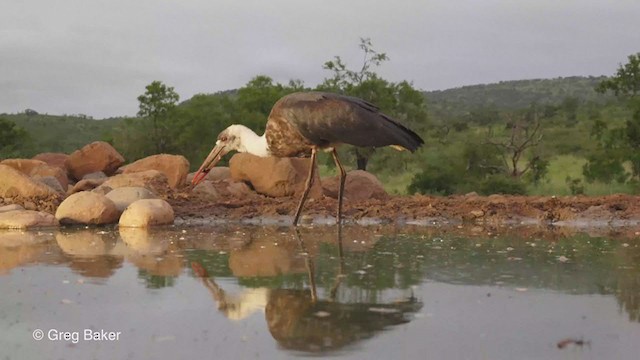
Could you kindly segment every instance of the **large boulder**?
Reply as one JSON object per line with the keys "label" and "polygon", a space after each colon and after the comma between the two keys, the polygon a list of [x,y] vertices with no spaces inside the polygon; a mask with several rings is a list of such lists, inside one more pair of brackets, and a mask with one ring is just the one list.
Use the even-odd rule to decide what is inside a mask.
{"label": "large boulder", "polygon": [[[238,153],[232,157],[229,163],[232,179],[239,181],[247,181],[259,193],[270,196],[275,197],[289,196],[301,194],[304,189],[306,179],[308,175],[310,159],[297,158],[260,157],[246,153]],[[309,194],[310,198],[318,198],[322,197],[323,193],[317,169],[316,168],[313,185]]]}
{"label": "large boulder", "polygon": [[118,211],[122,212],[132,203],[138,200],[143,199],[158,199],[157,195],[151,191],[145,188],[141,187],[121,187],[112,190],[106,194],[106,197],[113,201]]}
{"label": "large boulder", "polygon": [[52,176],[37,176],[37,175],[32,177],[33,180],[37,181],[46,185],[50,187],[54,190],[62,195],[66,195],[67,191],[63,188],[58,179]]}
{"label": "large boulder", "polygon": [[120,214],[113,202],[104,195],[93,192],[83,191],[71,195],[61,203],[56,212],[55,217],[63,224],[91,224],[95,225],[116,223]]}
{"label": "large boulder", "polygon": [[172,224],[174,221],[174,212],[171,206],[165,201],[161,199],[142,199],[133,203],[127,207],[120,218],[119,225],[121,227],[146,227],[156,225],[163,225]]}
{"label": "large boulder", "polygon": [[14,210],[12,211],[0,212],[0,229],[24,229],[46,227],[57,227],[59,224],[55,217],[49,213],[37,211],[25,210]]}
{"label": "large boulder", "polygon": [[56,178],[61,186],[66,190],[68,185],[68,179],[66,171],[56,166],[52,166],[43,161],[31,159],[8,159],[1,162],[0,163],[1,164],[9,166],[31,177],[41,177],[52,176]]}
{"label": "large boulder", "polygon": [[32,159],[42,161],[51,166],[57,167],[67,172],[67,168],[65,164],[66,160],[68,159],[69,155],[62,153],[42,153],[33,157]]}
{"label": "large boulder", "polygon": [[[353,201],[357,201],[373,199],[377,199],[384,200],[389,198],[388,194],[384,189],[381,182],[372,174],[362,170],[354,170],[348,172],[346,179],[344,191],[344,198]],[[324,190],[324,195],[333,198],[338,198],[339,182],[339,176],[334,177],[326,178],[322,179],[322,186]]]}
{"label": "large boulder", "polygon": [[135,173],[150,170],[156,170],[162,172],[167,177],[168,185],[172,188],[177,188],[185,185],[187,175],[189,171],[189,162],[185,157],[180,155],[158,154],[141,159],[123,167],[119,170],[124,174]]}
{"label": "large boulder", "polygon": [[45,162],[39,160],[27,159],[7,159],[0,162],[0,164],[9,166],[27,175],[30,175],[31,171],[38,166],[47,165]]}
{"label": "large boulder", "polygon": [[28,174],[29,175],[34,178],[53,177],[57,179],[64,192],[68,189],[69,182],[66,171],[58,167],[45,164],[34,166]]}
{"label": "large boulder", "polygon": [[28,176],[10,166],[6,165],[0,164],[0,196],[6,204],[18,204],[28,208],[53,212],[63,197],[52,188],[42,183],[35,181]]}
{"label": "large boulder", "polygon": [[101,171],[108,175],[112,174],[124,163],[124,159],[110,144],[100,141],[96,141],[85,146],[79,150],[74,151],[65,162],[65,165],[73,177],[77,180],[81,180],[85,174]]}
{"label": "large boulder", "polygon": [[108,187],[112,189],[123,187],[141,187],[149,189],[158,194],[165,194],[169,190],[167,177],[161,172],[157,170],[148,170],[146,171],[116,175],[109,178],[99,187]]}

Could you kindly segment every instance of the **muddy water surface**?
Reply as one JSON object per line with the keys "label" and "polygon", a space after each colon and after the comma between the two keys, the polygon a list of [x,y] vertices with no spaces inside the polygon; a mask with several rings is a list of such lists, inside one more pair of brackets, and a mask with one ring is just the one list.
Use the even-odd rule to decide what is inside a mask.
{"label": "muddy water surface", "polygon": [[411,359],[636,359],[640,351],[640,241],[637,236],[560,235],[518,230],[462,233],[424,228],[345,227],[339,232],[332,226],[299,229],[298,233],[287,227],[179,226],[150,231],[112,228],[78,228],[36,232],[0,231],[0,359],[67,359],[71,358],[146,359],[214,358],[219,359],[288,358],[320,355],[364,359],[406,358]]}

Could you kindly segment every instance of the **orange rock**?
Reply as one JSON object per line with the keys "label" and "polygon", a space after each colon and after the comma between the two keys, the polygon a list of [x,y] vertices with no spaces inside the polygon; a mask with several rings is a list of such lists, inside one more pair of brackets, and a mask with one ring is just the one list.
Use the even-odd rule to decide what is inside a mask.
{"label": "orange rock", "polygon": [[61,199],[61,195],[50,187],[34,180],[20,171],[6,165],[0,164],[0,198],[4,198],[6,203],[20,204],[26,207],[25,204],[28,203],[35,205],[35,209],[42,210],[53,211]]}
{"label": "orange rock", "polygon": [[6,165],[11,167],[23,173],[23,174],[30,175],[31,171],[35,168],[39,166],[46,165],[46,163],[42,161],[38,160],[28,159],[7,159],[0,162],[0,164]]}
{"label": "orange rock", "polygon": [[59,167],[67,173],[67,169],[65,163],[69,156],[68,154],[60,153],[42,153],[37,155],[32,158],[34,160],[39,160],[44,162],[51,166]]}
{"label": "orange rock", "polygon": [[178,155],[160,154],[158,155],[154,155],[135,161],[135,162],[125,166],[120,169],[123,174],[134,173],[150,170],[156,170],[161,172],[166,175],[169,187],[176,188],[181,187],[185,185],[187,175],[189,171],[189,161],[184,156]]}
{"label": "orange rock", "polygon": [[[308,174],[310,159],[300,158],[292,158],[260,157],[246,153],[238,153],[232,157],[229,163],[232,178],[237,181],[245,181],[249,182],[256,192],[273,197],[300,195],[304,189],[306,179]],[[323,194],[322,188],[318,174],[316,170],[313,185],[309,194],[310,198],[320,198]]]}
{"label": "orange rock", "polygon": [[100,141],[96,141],[85,146],[81,149],[73,152],[65,162],[65,165],[71,174],[76,180],[80,180],[84,175],[95,172],[101,171],[108,175],[113,174],[124,162],[124,158],[108,143]]}
{"label": "orange rock", "polygon": [[[344,194],[344,198],[353,201],[357,201],[373,199],[377,199],[384,200],[389,198],[388,194],[384,189],[381,182],[372,174],[362,170],[354,170],[348,172],[345,184]],[[323,186],[325,197],[338,198],[339,178],[337,175],[336,177],[326,178],[322,180],[322,188]]]}
{"label": "orange rock", "polygon": [[32,177],[44,177],[51,176],[56,178],[61,186],[66,192],[67,187],[68,189],[69,182],[66,171],[58,167],[46,164],[42,164],[37,166],[33,168],[28,175]]}

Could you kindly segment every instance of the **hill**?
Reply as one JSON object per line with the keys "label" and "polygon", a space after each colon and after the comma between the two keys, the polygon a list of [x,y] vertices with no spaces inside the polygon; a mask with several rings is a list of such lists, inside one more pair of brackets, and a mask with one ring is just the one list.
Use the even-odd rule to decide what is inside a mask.
{"label": "hill", "polygon": [[70,153],[93,141],[109,139],[111,131],[123,118],[115,118],[100,120],[95,120],[87,117],[79,116],[65,116],[19,113],[21,114],[6,114],[0,115],[1,117],[14,122],[18,126],[26,130],[29,135],[28,143],[22,149],[22,157],[29,157],[42,152],[59,152]]}
{"label": "hill", "polygon": [[575,98],[581,103],[593,102],[602,105],[615,99],[612,95],[605,95],[595,92],[595,86],[606,77],[579,77],[575,76],[550,79],[540,79],[507,81],[491,84],[481,84],[443,90],[424,92],[425,96],[428,100],[431,112],[454,116],[458,116],[475,109],[491,107],[508,110],[527,108],[532,103],[543,105],[559,105],[568,98]]}

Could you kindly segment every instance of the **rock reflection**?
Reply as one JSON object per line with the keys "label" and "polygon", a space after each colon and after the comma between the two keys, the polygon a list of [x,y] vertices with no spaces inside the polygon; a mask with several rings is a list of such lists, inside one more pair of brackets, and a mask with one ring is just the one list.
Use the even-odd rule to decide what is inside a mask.
{"label": "rock reflection", "polygon": [[61,230],[55,236],[57,244],[64,254],[68,255],[69,263],[69,267],[83,276],[99,278],[107,278],[114,274],[116,270],[122,266],[123,258],[112,252],[116,245],[117,239],[113,232],[102,231],[98,232],[94,229],[84,229],[80,230],[75,229],[71,230]]}
{"label": "rock reflection", "polygon": [[43,233],[27,232],[15,230],[0,232],[0,275],[5,275],[9,274],[11,269],[33,263],[41,262],[45,254],[50,248],[49,242],[53,240],[53,234],[49,233]]}
{"label": "rock reflection", "polygon": [[117,249],[126,259],[137,267],[142,270],[141,277],[145,278],[150,286],[156,288],[173,285],[173,282],[170,278],[176,277],[181,274],[183,267],[183,259],[180,250],[174,242],[164,232],[156,232],[143,228],[124,228],[119,228],[119,232],[123,245]]}
{"label": "rock reflection", "polygon": [[[313,241],[308,248],[300,233],[295,230],[296,248],[291,243],[272,239],[268,242],[263,239],[246,243],[245,247],[232,252],[229,257],[230,266],[236,276],[272,276],[286,274],[293,272],[305,272],[309,289],[285,288],[270,288],[262,287],[245,289],[239,295],[229,294],[217,284],[200,263],[192,262],[194,272],[210,292],[220,311],[229,319],[236,320],[244,318],[257,311],[264,311],[267,324],[270,333],[280,346],[293,350],[316,353],[336,350],[374,336],[379,332],[391,326],[407,323],[412,319],[411,315],[422,308],[422,304],[412,296],[404,300],[392,302],[342,302],[336,301],[338,291],[344,277],[344,259],[341,228],[340,227],[334,240],[338,250],[337,268],[339,269],[331,287],[325,291],[328,299],[319,299],[316,281],[315,264],[309,248],[317,252],[319,241]],[[357,242],[361,245],[376,242],[362,240]]]}

